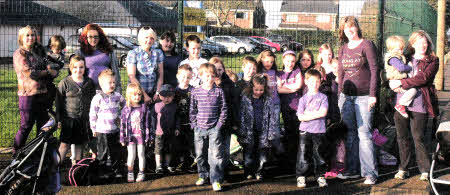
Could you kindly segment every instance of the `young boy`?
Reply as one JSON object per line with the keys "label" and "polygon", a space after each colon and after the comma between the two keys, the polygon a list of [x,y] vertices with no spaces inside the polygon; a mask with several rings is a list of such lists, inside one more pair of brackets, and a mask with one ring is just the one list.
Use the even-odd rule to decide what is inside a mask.
{"label": "young boy", "polygon": [[[152,129],[152,134],[155,134],[155,153],[156,169],[156,173],[162,173],[166,167],[169,172],[174,172],[175,168],[171,166],[171,159],[174,153],[174,148],[176,144],[175,140],[176,141],[175,137],[180,135],[179,124],[177,118],[177,106],[175,102],[173,102],[175,91],[173,87],[169,84],[164,84],[161,88],[159,95],[161,101],[155,104],[152,110]],[[164,156],[165,163],[162,167],[162,161],[161,156]]]}
{"label": "young boy", "polygon": [[[195,158],[194,141],[194,133],[190,126],[189,111],[190,97],[193,87],[189,83],[192,77],[192,69],[187,63],[178,67],[178,71],[176,76],[178,81],[178,85],[175,90],[175,98],[174,100],[177,104],[177,108],[178,118],[180,125],[180,131],[181,135],[179,137],[181,141],[183,148],[180,152],[180,163],[178,167],[177,166],[177,171],[188,171],[193,172],[197,170],[196,164],[192,164]],[[189,158],[192,161],[188,161]]]}
{"label": "young boy", "polygon": [[98,75],[99,83],[101,90],[97,90],[97,94],[93,98],[91,102],[89,117],[90,119],[90,126],[93,132],[93,136],[97,138],[97,149],[98,151],[97,158],[100,162],[100,165],[106,165],[109,155],[111,162],[111,168],[116,177],[122,177],[122,172],[119,168],[123,165],[120,161],[121,147],[119,141],[120,136],[119,135],[120,110],[125,105],[126,101],[122,95],[115,91],[115,76],[111,69],[105,69]]}
{"label": "young boy", "polygon": [[[400,36],[391,36],[387,38],[386,43],[387,52],[385,55],[385,62],[386,78],[389,80],[398,80],[402,79],[407,78],[409,73],[411,73],[412,67],[405,64],[406,60],[402,53],[405,45],[404,39]],[[411,88],[411,89],[404,91],[402,96],[396,104],[394,108],[404,117],[407,119],[408,115],[406,111],[406,106],[409,106],[417,93],[417,88]]]}
{"label": "young boy", "polygon": [[195,185],[204,185],[209,177],[214,191],[220,191],[224,173],[223,161],[224,159],[223,149],[224,144],[222,138],[221,126],[225,124],[225,122],[227,115],[227,107],[223,90],[220,88],[214,85],[217,76],[214,65],[206,63],[201,65],[199,69],[199,73],[202,83],[200,87],[194,89],[191,95],[190,110],[190,114],[191,128],[194,129],[194,140],[199,177]]}
{"label": "young boy", "polygon": [[193,74],[190,83],[193,87],[198,87],[200,84],[200,79],[198,75],[198,70],[201,64],[208,63],[208,61],[200,56],[201,48],[201,41],[199,37],[195,35],[189,35],[186,39],[186,40],[185,44],[189,54],[188,58],[180,62],[180,66],[185,64],[189,64],[192,69]]}
{"label": "young boy", "polygon": [[240,119],[240,104],[242,97],[242,92],[249,84],[252,77],[256,74],[257,68],[257,62],[255,58],[250,56],[247,56],[243,58],[242,67],[243,75],[241,79],[236,82],[235,81],[235,86],[232,90],[231,97],[232,105],[232,127],[235,132],[240,124],[241,124]]}
{"label": "young boy", "polygon": [[297,187],[302,188],[306,187],[306,182],[305,173],[307,172],[309,165],[313,165],[316,178],[318,177],[317,181],[320,187],[328,186],[324,176],[326,169],[326,163],[319,153],[319,147],[322,143],[322,138],[325,134],[326,130],[326,118],[328,107],[328,103],[327,96],[319,91],[321,80],[321,73],[314,69],[309,69],[305,75],[305,82],[308,87],[308,91],[304,96],[300,98],[297,113],[298,118],[300,122],[299,144],[297,156],[296,174],[297,176]]}

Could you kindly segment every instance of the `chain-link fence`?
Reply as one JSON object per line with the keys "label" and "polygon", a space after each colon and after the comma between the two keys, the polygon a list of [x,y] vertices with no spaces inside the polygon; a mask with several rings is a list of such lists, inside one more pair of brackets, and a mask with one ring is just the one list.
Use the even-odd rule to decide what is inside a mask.
{"label": "chain-link fence", "polygon": [[[412,31],[424,28],[435,40],[436,30],[436,11],[428,5],[427,0],[390,0],[383,3],[376,0],[257,0],[210,0],[198,1],[158,0],[88,1],[43,1],[21,0],[0,0],[0,146],[11,146],[19,125],[17,86],[17,77],[12,64],[12,54],[19,47],[17,41],[18,28],[32,24],[38,31],[38,40],[46,46],[51,35],[62,35],[67,43],[65,54],[69,58],[79,47],[78,38],[83,26],[89,23],[97,23],[103,28],[113,46],[121,68],[122,86],[126,86],[128,79],[125,67],[125,57],[128,51],[138,46],[137,37],[138,30],[144,26],[151,26],[159,35],[169,30],[177,33],[179,55],[186,57],[187,53],[181,47],[182,39],[191,34],[197,35],[203,40],[201,55],[207,59],[216,55],[223,59],[227,68],[237,73],[241,71],[242,58],[248,55],[256,57],[262,50],[269,49],[277,53],[276,63],[280,65],[282,51],[291,50],[298,52],[304,49],[310,49],[316,57],[321,44],[330,43],[336,52],[339,46],[338,37],[339,19],[352,14],[359,18],[363,32],[363,37],[374,41],[378,47],[382,48],[384,39],[393,34],[401,35],[407,38]],[[68,74],[64,69],[54,83],[56,84]],[[380,13],[380,5],[384,7]]]}

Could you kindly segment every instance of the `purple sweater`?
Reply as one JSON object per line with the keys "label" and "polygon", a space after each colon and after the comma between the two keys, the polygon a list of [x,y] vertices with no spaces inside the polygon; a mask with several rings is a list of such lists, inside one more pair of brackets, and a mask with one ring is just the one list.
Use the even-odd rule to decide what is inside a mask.
{"label": "purple sweater", "polygon": [[378,72],[377,62],[376,49],[372,41],[364,39],[357,47],[352,49],[348,48],[348,44],[343,45],[340,49],[339,52],[338,79],[339,77],[339,92],[343,92],[345,95],[354,96],[364,96],[368,95],[372,97],[376,97],[377,84],[378,76],[377,72]]}
{"label": "purple sweater", "polygon": [[227,107],[223,90],[220,88],[214,86],[211,90],[205,90],[201,86],[192,90],[190,105],[190,113],[191,126],[193,130],[197,127],[204,129],[209,129],[215,127],[220,129],[225,122],[227,115]]}

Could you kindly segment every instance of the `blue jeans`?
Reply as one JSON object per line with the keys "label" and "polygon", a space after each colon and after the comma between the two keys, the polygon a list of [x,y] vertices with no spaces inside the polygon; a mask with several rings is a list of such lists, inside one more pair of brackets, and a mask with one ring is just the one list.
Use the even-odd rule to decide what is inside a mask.
{"label": "blue jeans", "polygon": [[346,142],[346,170],[353,173],[358,171],[360,165],[361,176],[364,177],[370,176],[374,178],[378,178],[378,174],[376,160],[372,138],[371,130],[372,126],[371,124],[373,109],[369,110],[368,100],[369,96],[348,96],[341,93],[338,102],[344,124],[348,127],[348,132]]}
{"label": "blue jeans", "polygon": [[215,127],[208,129],[202,129],[197,127],[194,131],[194,138],[195,150],[197,162],[198,173],[200,178],[206,179],[209,177],[211,183],[217,182],[222,183],[223,181],[224,169],[223,165],[224,157],[224,145],[223,141],[222,134],[219,129]]}

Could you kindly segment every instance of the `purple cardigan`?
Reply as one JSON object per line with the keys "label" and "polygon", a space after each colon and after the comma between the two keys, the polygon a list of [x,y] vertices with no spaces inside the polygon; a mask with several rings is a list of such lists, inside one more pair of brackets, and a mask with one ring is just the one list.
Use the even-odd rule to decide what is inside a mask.
{"label": "purple cardigan", "polygon": [[[128,143],[131,141],[132,129],[128,122],[131,115],[131,107],[127,106],[125,106],[122,110],[120,118],[120,142],[123,143]],[[141,133],[142,137],[146,139],[145,140],[146,144],[149,140],[150,117],[150,113],[146,104],[142,104],[138,109],[141,114],[141,120],[140,118],[141,124],[141,128],[142,126]]]}

